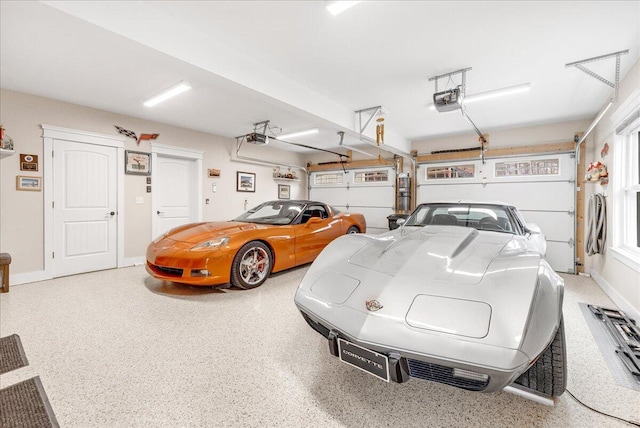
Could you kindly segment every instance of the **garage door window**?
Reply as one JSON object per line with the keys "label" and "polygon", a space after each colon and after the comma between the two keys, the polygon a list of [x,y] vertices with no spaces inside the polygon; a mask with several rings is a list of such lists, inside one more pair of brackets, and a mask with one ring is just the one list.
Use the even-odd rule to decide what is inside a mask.
{"label": "garage door window", "polygon": [[471,178],[475,177],[475,165],[471,164],[466,165],[450,165],[430,167],[426,168],[426,180],[443,179],[448,179]]}
{"label": "garage door window", "polygon": [[389,176],[388,171],[364,171],[360,172],[356,172],[354,175],[354,183],[364,183],[381,182],[385,182],[389,181]]}
{"label": "garage door window", "polygon": [[343,173],[319,173],[315,175],[315,185],[330,184],[339,184],[343,183],[344,175]]}
{"label": "garage door window", "polygon": [[640,150],[639,146],[640,136],[640,111],[636,111],[631,117],[631,121],[627,120],[624,127],[618,127],[616,131],[614,151],[614,167],[612,174],[614,181],[614,195],[613,199],[614,219],[613,225],[614,239],[613,248],[615,257],[640,273]]}
{"label": "garage door window", "polygon": [[528,176],[551,175],[560,175],[560,162],[558,158],[553,158],[551,159],[546,159],[526,161],[510,162],[496,162],[495,167],[495,177]]}

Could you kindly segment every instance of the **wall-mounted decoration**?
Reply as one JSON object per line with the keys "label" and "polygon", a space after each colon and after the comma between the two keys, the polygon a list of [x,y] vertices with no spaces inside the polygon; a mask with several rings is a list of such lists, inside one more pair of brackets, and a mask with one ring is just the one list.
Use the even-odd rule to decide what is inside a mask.
{"label": "wall-mounted decoration", "polygon": [[16,176],[16,190],[37,191],[41,191],[42,187],[42,177]]}
{"label": "wall-mounted decoration", "polygon": [[4,133],[5,129],[0,124],[0,149],[9,150],[14,150],[14,145],[13,140],[9,136]]}
{"label": "wall-mounted decoration", "polygon": [[288,185],[279,184],[278,187],[278,198],[281,199],[290,199],[290,186]]}
{"label": "wall-mounted decoration", "polygon": [[208,177],[211,178],[215,178],[220,177],[220,170],[216,169],[208,169]]}
{"label": "wall-mounted decoration", "polygon": [[242,172],[238,171],[237,174],[237,192],[255,192],[255,184],[256,186],[255,180],[256,178],[255,173]]}
{"label": "wall-mounted decoration", "polygon": [[38,156],[30,154],[20,154],[20,171],[38,171]]}
{"label": "wall-mounted decoration", "polygon": [[275,167],[273,175],[274,179],[284,179],[297,180],[297,175],[296,177],[295,171],[292,170],[292,168],[289,168],[288,171],[284,172],[280,170],[280,167]]}
{"label": "wall-mounted decoration", "polygon": [[136,140],[136,144],[139,145],[141,141],[146,140],[154,140],[160,135],[158,134],[141,134],[139,138],[134,131],[131,131],[123,128],[116,125],[114,125],[120,134],[121,134],[129,138]]}
{"label": "wall-mounted decoration", "polygon": [[144,175],[150,175],[151,171],[151,155],[147,153],[132,151],[125,151],[125,174]]}
{"label": "wall-mounted decoration", "polygon": [[603,159],[607,156],[609,151],[609,147],[608,143],[605,142],[605,143],[602,149],[601,150],[601,158],[603,158]]}
{"label": "wall-mounted decoration", "polygon": [[598,161],[596,161],[589,164],[585,178],[585,182],[600,182],[601,185],[604,185],[608,183],[608,171],[606,165]]}

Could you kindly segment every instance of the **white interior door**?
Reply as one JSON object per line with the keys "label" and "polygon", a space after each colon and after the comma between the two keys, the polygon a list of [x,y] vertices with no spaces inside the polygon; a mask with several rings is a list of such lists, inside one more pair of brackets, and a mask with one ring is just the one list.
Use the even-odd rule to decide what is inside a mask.
{"label": "white interior door", "polygon": [[117,191],[117,148],[60,140],[53,140],[53,210],[54,242],[53,247],[54,277],[62,276],[117,267],[117,224],[118,220]]}
{"label": "white interior door", "polygon": [[196,160],[163,155],[158,154],[153,172],[153,190],[155,194],[154,220],[153,224],[154,238],[175,227],[197,221],[196,208]]}

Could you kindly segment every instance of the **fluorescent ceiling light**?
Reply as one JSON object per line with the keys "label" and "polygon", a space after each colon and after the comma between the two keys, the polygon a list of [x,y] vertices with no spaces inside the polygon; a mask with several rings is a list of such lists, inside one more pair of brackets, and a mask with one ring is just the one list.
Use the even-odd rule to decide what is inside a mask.
{"label": "fluorescent ceiling light", "polygon": [[154,106],[173,97],[192,88],[187,82],[182,81],[168,89],[159,94],[152,97],[144,101],[144,105],[150,107]]}
{"label": "fluorescent ceiling light", "polygon": [[307,135],[315,134],[319,132],[320,131],[316,128],[312,129],[291,133],[287,134],[279,135],[274,138],[278,139],[282,139],[280,140],[294,138]]}
{"label": "fluorescent ceiling light", "polygon": [[[475,94],[466,96],[463,98],[462,103],[464,105],[475,102],[520,93],[526,92],[530,91],[530,83],[523,84],[512,86],[490,91]],[[432,103],[429,107],[430,110],[435,110],[435,107]]]}
{"label": "fluorescent ceiling light", "polygon": [[326,1],[326,7],[330,13],[335,16],[344,11],[356,5],[362,1]]}

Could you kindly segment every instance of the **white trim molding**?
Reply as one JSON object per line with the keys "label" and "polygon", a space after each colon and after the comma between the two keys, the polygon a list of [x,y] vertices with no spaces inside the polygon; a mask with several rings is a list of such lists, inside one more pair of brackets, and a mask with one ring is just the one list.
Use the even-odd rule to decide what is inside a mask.
{"label": "white trim molding", "polygon": [[603,278],[602,278],[598,272],[592,269],[591,271],[591,275],[594,280],[607,295],[620,309],[624,311],[629,318],[637,320],[640,320],[640,313],[612,286]]}

